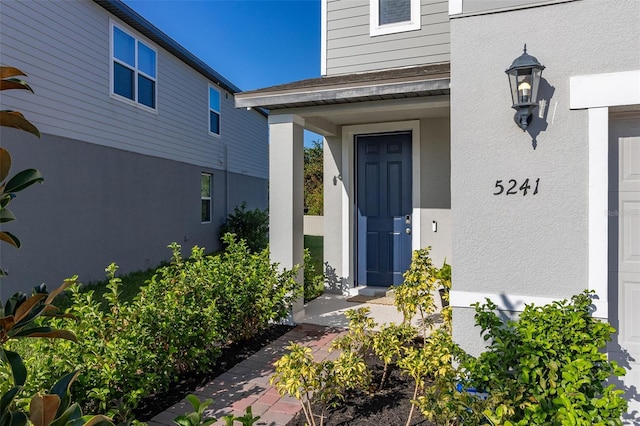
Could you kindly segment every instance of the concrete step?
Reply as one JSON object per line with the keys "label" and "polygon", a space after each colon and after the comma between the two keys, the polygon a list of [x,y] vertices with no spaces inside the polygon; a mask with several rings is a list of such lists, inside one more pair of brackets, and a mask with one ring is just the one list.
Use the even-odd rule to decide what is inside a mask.
{"label": "concrete step", "polygon": [[350,289],[350,296],[361,295],[366,296],[381,297],[386,296],[393,297],[393,290],[391,290],[387,287],[364,286],[358,287]]}

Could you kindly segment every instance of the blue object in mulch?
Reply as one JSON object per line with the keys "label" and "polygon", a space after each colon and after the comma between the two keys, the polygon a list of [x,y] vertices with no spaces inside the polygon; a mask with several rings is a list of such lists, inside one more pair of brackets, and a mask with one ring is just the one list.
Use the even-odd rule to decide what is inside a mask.
{"label": "blue object in mulch", "polygon": [[476,389],[477,388],[471,387],[464,387],[463,383],[459,382],[456,386],[456,390],[461,393],[465,392],[481,400],[485,400],[488,398],[489,394],[486,392],[481,392]]}

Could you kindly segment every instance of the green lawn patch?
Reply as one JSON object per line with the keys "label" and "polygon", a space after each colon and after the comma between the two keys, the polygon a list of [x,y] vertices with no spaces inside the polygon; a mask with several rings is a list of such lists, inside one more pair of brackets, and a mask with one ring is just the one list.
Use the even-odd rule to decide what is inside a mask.
{"label": "green lawn patch", "polygon": [[308,250],[309,256],[305,256],[304,298],[305,302],[313,299],[324,293],[324,280],[323,275],[324,271],[323,258],[323,236],[304,235],[304,246],[305,250]]}

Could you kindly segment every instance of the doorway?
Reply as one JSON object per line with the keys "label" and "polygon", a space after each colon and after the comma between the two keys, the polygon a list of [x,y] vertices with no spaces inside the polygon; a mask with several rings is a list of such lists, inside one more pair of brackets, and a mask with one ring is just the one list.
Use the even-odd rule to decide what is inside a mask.
{"label": "doorway", "polygon": [[412,246],[412,132],[398,132],[360,135],[355,135],[356,157],[356,243],[357,285],[385,287],[402,284],[403,274],[410,266]]}

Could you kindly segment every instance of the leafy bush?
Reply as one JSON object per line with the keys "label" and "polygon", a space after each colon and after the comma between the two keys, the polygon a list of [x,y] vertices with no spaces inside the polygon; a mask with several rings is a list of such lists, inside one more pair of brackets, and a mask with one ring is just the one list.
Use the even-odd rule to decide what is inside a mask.
{"label": "leafy bush", "polygon": [[[422,335],[426,338],[428,329],[432,329],[434,324],[432,315],[436,313],[437,307],[435,303],[434,296],[438,288],[438,284],[442,281],[440,270],[434,266],[429,254],[431,247],[427,247],[414,251],[412,255],[412,261],[409,268],[403,275],[404,280],[402,285],[393,288],[394,292],[395,302],[398,311],[402,312],[404,319],[404,323],[408,323],[416,314],[420,314],[420,323],[422,327]],[[445,262],[444,270],[446,271],[447,264]],[[448,269],[449,273],[450,278],[450,269]]]}
{"label": "leafy bush", "polygon": [[[82,292],[78,283],[70,287],[71,306],[66,312],[79,320],[75,323],[69,323],[67,328],[74,333],[78,341],[77,345],[66,341],[35,341],[23,350],[28,354],[27,363],[33,379],[31,386],[32,391],[51,386],[51,377],[58,377],[66,371],[73,370],[81,371],[72,390],[72,397],[87,409],[104,413],[118,402],[123,408],[123,412],[110,413],[117,418],[126,417],[128,408],[133,408],[144,395],[167,385],[173,376],[166,374],[172,371],[165,352],[153,350],[154,337],[140,320],[138,305],[119,301],[120,280],[115,277],[116,265],[111,265],[107,269],[110,279],[108,286],[109,291],[104,296],[108,301],[106,310],[95,298],[93,290]],[[52,320],[52,325],[60,326],[61,320]]]}
{"label": "leafy bush", "polygon": [[[8,299],[4,307],[0,306],[0,361],[4,368],[0,369],[0,375],[3,379],[0,385],[2,395],[0,406],[0,426],[26,426],[29,420],[36,426],[67,426],[73,424],[79,426],[87,424],[104,426],[111,425],[110,419],[104,416],[84,416],[79,404],[72,401],[70,388],[79,375],[78,371],[64,373],[61,379],[54,383],[46,394],[33,391],[33,380],[27,384],[26,380],[29,374],[21,356],[10,349],[9,341],[21,340],[27,337],[34,338],[65,339],[70,342],[76,343],[76,336],[68,330],[53,328],[42,319],[61,318],[67,319],[72,318],[70,314],[59,314],[51,303],[58,293],[74,283],[74,279],[68,280],[50,295],[44,285],[35,287],[30,297],[18,292]],[[34,396],[20,399],[18,395],[25,390],[27,395]]]}
{"label": "leafy bush", "polygon": [[[308,425],[312,426],[323,425],[325,413],[328,407],[344,399],[345,393],[349,390],[362,387],[366,381],[367,368],[363,360],[352,352],[344,352],[334,361],[326,359],[320,362],[314,361],[311,348],[294,343],[286,348],[289,352],[282,356],[275,364],[276,372],[270,379],[270,383],[274,384],[281,395],[289,395],[299,400]],[[313,409],[314,402],[320,405],[319,413]],[[316,417],[320,418],[316,422]]]}
{"label": "leafy bush", "polygon": [[308,211],[304,214],[315,215],[323,215],[323,145],[321,140],[313,142],[312,146],[304,148],[304,204]]}
{"label": "leafy bush", "polygon": [[[261,332],[272,322],[285,319],[293,302],[302,292],[294,279],[298,268],[278,273],[276,264],[270,264],[268,251],[252,253],[244,240],[237,240],[233,234],[227,234],[224,238],[227,249],[224,253],[213,256],[203,256],[203,249],[194,248],[187,262],[180,259],[180,245],[172,245],[174,259],[171,265],[161,268],[141,294],[142,308],[145,312],[145,322],[159,328],[155,333],[166,337],[165,345],[173,351],[180,347],[186,349],[194,346],[201,349],[203,341],[216,342],[249,338]],[[178,364],[183,364],[186,355],[197,363],[205,354],[201,353],[197,356],[176,353]],[[160,301],[166,305],[160,310],[144,309],[145,301],[152,303]]]}
{"label": "leafy bush", "polygon": [[[332,380],[337,377],[340,361],[359,373],[359,381],[344,375],[341,382],[351,388],[367,387],[371,379],[366,360],[374,355],[384,362],[383,384],[387,369],[395,364],[416,381],[407,426],[411,421],[414,407],[418,407],[428,420],[445,425],[475,424],[522,425],[560,424],[565,425],[600,425],[621,424],[620,418],[627,405],[620,390],[605,383],[609,378],[626,373],[614,362],[608,361],[605,348],[614,330],[609,324],[593,317],[589,291],[573,296],[571,302],[561,301],[540,307],[527,306],[517,320],[503,320],[496,312],[497,306],[490,301],[476,305],[476,322],[489,345],[486,351],[475,359],[453,341],[451,334],[451,308],[447,305],[451,281],[451,267],[445,262],[442,268],[433,267],[428,248],[414,252],[412,265],[405,275],[405,282],[395,289],[396,306],[404,315],[404,326],[386,325],[378,332],[373,331],[377,324],[369,317],[367,309],[351,310],[346,313],[350,321],[348,333],[334,342],[331,348],[343,351],[335,363],[314,363],[309,354],[298,347],[289,348],[293,351],[279,361],[275,377],[281,390],[299,398],[307,409],[308,423],[312,417],[309,406],[310,395],[317,391],[324,398],[331,394],[336,402],[346,387],[334,387]],[[416,330],[410,331],[409,319],[420,313],[425,335],[422,345],[411,344]],[[433,294],[440,287],[445,305],[441,312],[443,322],[439,327],[431,320],[436,308]],[[314,382],[306,374],[316,374],[323,380]],[[320,399],[322,411],[329,401]]]}
{"label": "leafy bush", "polygon": [[304,248],[304,301],[306,302],[314,299],[324,293],[324,276],[322,273],[318,274],[312,258],[311,253],[309,248]]}
{"label": "leafy bush", "polygon": [[[105,302],[98,302],[93,290],[83,291],[78,284],[71,288],[71,307],[66,311],[82,321],[68,324],[67,328],[77,336],[78,344],[40,339],[32,344],[18,346],[26,352],[25,359],[33,380],[27,386],[33,392],[51,386],[51,378],[61,376],[60,372],[78,370],[82,372],[73,388],[73,396],[87,408],[104,412],[118,408],[110,413],[120,421],[130,419],[132,410],[144,396],[167,388],[179,371],[204,371],[216,361],[221,347],[230,341],[254,336],[270,324],[288,316],[292,302],[302,291],[294,280],[297,270],[278,272],[276,265],[270,264],[267,251],[252,254],[243,241],[238,242],[232,234],[226,236],[227,252],[213,256],[204,256],[202,249],[195,247],[187,261],[181,258],[179,245],[172,243],[173,261],[160,269],[131,303],[120,300],[121,279],[115,277],[117,266],[111,265],[107,270],[109,277],[108,292],[103,295]],[[8,377],[11,372],[0,367],[0,378]],[[60,324],[62,320],[53,318],[52,326]],[[23,399],[16,401],[24,406],[29,402]]]}
{"label": "leafy bush", "polygon": [[591,300],[587,291],[572,297],[571,302],[564,300],[540,307],[527,305],[517,321],[503,320],[496,313],[497,306],[488,300],[484,305],[476,304],[476,322],[489,344],[488,350],[475,359],[470,359],[466,364],[470,377],[470,384],[478,389],[486,390],[489,394],[488,405],[484,413],[493,423],[523,425],[557,424],[588,425],[621,424],[620,417],[626,410],[626,402],[621,396],[623,391],[615,389],[614,385],[606,385],[606,380],[613,376],[624,375],[625,371],[613,361],[608,361],[605,349],[611,335],[615,330],[606,322],[598,320],[591,315]]}
{"label": "leafy bush", "polygon": [[236,235],[238,239],[245,240],[248,248],[253,252],[260,252],[268,247],[269,238],[268,234],[269,230],[269,217],[268,210],[263,210],[257,209],[246,211],[246,202],[243,202],[240,207],[235,206],[233,214],[229,214],[227,220],[221,227],[221,238],[226,248],[225,234],[232,233]]}

